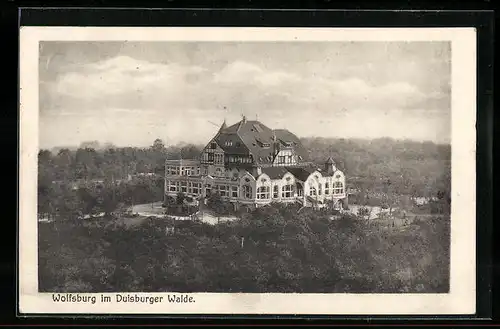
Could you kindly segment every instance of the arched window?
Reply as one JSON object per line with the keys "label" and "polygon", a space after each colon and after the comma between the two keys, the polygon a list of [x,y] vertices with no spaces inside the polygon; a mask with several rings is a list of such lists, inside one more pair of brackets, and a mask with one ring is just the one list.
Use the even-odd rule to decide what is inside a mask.
{"label": "arched window", "polygon": [[342,194],[344,193],[343,184],[342,182],[335,182],[333,188],[334,186],[333,193],[336,194]]}
{"label": "arched window", "polygon": [[268,186],[262,186],[257,189],[257,199],[269,199],[270,195],[270,187]]}
{"label": "arched window", "polygon": [[252,190],[251,186],[247,185],[243,185],[243,192],[244,198],[249,199],[253,198],[252,197]]}

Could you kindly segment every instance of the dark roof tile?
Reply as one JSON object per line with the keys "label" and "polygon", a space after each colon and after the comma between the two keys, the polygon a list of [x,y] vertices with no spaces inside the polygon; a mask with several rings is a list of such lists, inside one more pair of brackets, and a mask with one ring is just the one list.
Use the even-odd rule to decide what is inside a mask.
{"label": "dark roof tile", "polygon": [[283,167],[265,167],[267,168],[262,168],[262,173],[264,173],[270,177],[270,179],[274,179],[272,180],[279,179],[280,179],[289,171]]}
{"label": "dark roof tile", "polygon": [[[267,164],[272,163],[278,147],[284,147],[287,142],[290,142],[296,153],[300,156],[298,161],[307,161],[308,157],[308,152],[303,146],[298,137],[289,131],[284,129],[273,130],[258,121],[252,120],[243,120],[228,127],[221,128],[216,138],[217,142],[225,152],[233,154],[252,154],[255,162],[258,164]],[[231,146],[226,146],[226,141],[233,141]]]}

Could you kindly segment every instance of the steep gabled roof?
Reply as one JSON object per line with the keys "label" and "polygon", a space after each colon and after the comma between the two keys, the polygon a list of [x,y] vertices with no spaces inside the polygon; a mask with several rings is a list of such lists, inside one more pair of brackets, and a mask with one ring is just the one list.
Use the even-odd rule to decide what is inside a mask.
{"label": "steep gabled roof", "polygon": [[218,144],[225,152],[233,154],[252,154],[255,162],[258,164],[268,164],[273,162],[277,143],[282,147],[286,147],[286,143],[290,143],[294,150],[300,157],[299,161],[308,161],[308,152],[303,146],[298,137],[287,130],[283,129],[273,130],[256,120],[248,120],[244,119],[228,127],[222,126],[215,138]]}
{"label": "steep gabled roof", "polygon": [[[221,131],[216,138],[218,145],[226,152],[231,154],[246,155],[249,153],[249,149],[248,149],[243,141],[238,134],[231,133],[227,133],[226,130]],[[230,142],[228,146],[227,142]]]}
{"label": "steep gabled roof", "polygon": [[300,140],[296,135],[285,129],[275,129],[274,132],[276,136],[276,138],[284,142],[292,142],[295,152],[302,157],[301,161],[308,161],[309,157],[309,155],[307,151],[304,147]]}
{"label": "steep gabled roof", "polygon": [[297,178],[302,181],[306,181],[309,176],[314,172],[317,171],[317,168],[310,166],[306,166],[308,167],[286,167],[286,171],[287,170],[293,175]]}
{"label": "steep gabled roof", "polygon": [[264,173],[268,175],[272,180],[280,179],[289,171],[283,167],[264,167],[266,168],[262,168],[262,173]]}
{"label": "steep gabled roof", "polygon": [[[265,163],[272,163],[274,157],[272,144],[273,142],[273,131],[268,127],[257,121],[240,121],[237,133],[245,144],[252,154],[255,162],[260,164]],[[262,143],[268,143],[270,146],[263,146]]]}
{"label": "steep gabled roof", "polygon": [[327,159],[326,164],[335,164],[335,162],[331,156]]}

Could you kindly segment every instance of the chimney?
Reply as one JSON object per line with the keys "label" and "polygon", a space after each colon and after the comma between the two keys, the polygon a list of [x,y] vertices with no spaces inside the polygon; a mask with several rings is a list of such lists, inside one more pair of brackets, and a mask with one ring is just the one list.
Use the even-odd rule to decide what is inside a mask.
{"label": "chimney", "polygon": [[245,123],[246,123],[246,117],[244,114],[242,117],[242,122]]}
{"label": "chimney", "polygon": [[260,176],[262,173],[262,169],[259,165],[259,167],[257,167],[257,176]]}

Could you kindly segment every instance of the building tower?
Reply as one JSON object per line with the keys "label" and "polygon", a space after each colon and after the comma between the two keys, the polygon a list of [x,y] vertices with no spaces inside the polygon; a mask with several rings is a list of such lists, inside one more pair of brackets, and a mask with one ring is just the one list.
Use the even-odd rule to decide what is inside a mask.
{"label": "building tower", "polygon": [[329,157],[325,163],[325,170],[329,176],[332,176],[337,170],[337,168],[335,162],[332,157]]}

